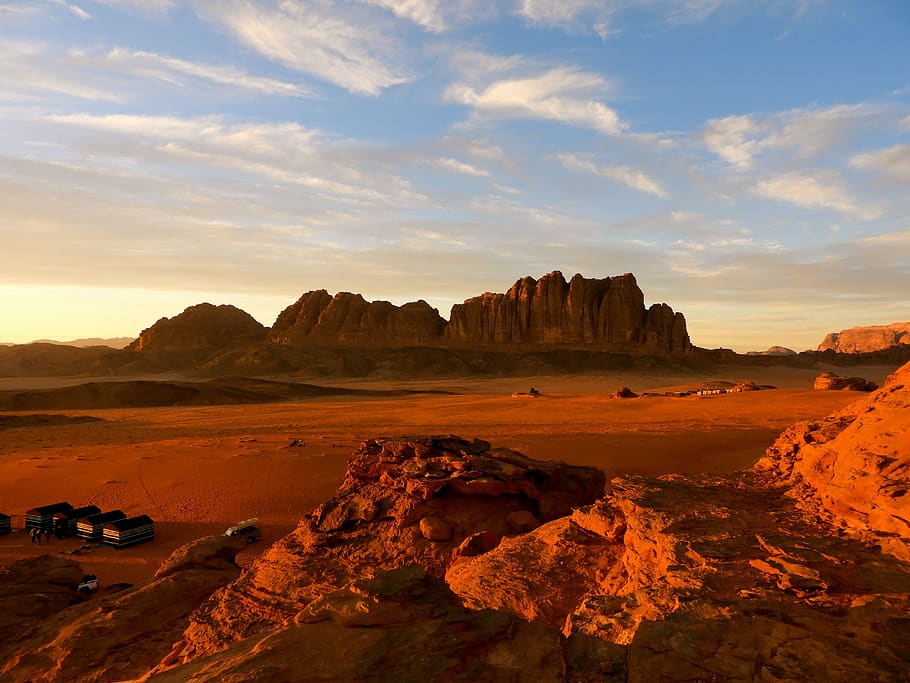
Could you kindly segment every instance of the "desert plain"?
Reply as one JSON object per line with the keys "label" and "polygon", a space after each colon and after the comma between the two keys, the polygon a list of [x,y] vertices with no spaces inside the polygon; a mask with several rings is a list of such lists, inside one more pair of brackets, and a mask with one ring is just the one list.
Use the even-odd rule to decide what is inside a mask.
{"label": "desert plain", "polygon": [[[610,477],[627,474],[727,473],[753,465],[782,430],[797,421],[825,416],[862,396],[852,391],[813,391],[811,382],[820,370],[777,367],[715,368],[707,374],[624,372],[579,376],[337,381],[332,386],[373,390],[371,397],[316,398],[299,402],[243,405],[4,412],[0,424],[0,511],[13,517],[14,533],[0,537],[0,566],[41,554],[71,552],[81,547],[81,540],[53,538],[37,547],[22,530],[26,509],[65,500],[76,506],[94,504],[105,510],[119,508],[129,515],[148,514],[157,524],[154,541],[117,551],[104,545],[80,552],[76,560],[105,586],[148,580],[173,550],[194,539],[222,532],[239,520],[258,517],[264,537],[237,556],[240,565],[247,565],[276,540],[292,531],[299,520],[332,495],[342,480],[349,455],[367,438],[450,433],[481,438],[536,458],[599,467]],[[624,385],[638,393],[678,391],[713,382],[734,382],[748,380],[774,389],[709,396],[613,398],[612,393]],[[865,366],[862,376],[880,384],[894,367]],[[36,380],[0,380],[0,389],[29,388]],[[542,394],[536,398],[512,397],[534,386]],[[68,380],[39,380],[43,388]]]}

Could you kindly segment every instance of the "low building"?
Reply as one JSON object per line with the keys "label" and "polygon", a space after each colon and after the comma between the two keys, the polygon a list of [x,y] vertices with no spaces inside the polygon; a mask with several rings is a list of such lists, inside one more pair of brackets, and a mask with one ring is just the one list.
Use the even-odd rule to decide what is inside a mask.
{"label": "low building", "polygon": [[154,536],[154,521],[146,515],[119,520],[105,524],[103,528],[103,543],[116,548],[121,548],[152,540]]}
{"label": "low building", "polygon": [[126,519],[126,514],[119,509],[111,511],[98,513],[83,517],[77,520],[76,531],[77,536],[90,541],[102,541],[104,525],[111,522],[119,520]]}
{"label": "low building", "polygon": [[1,513],[0,514],[0,535],[10,533],[11,531],[11,516]]}
{"label": "low building", "polygon": [[27,511],[25,517],[25,526],[26,530],[34,528],[41,530],[52,530],[54,527],[54,515],[59,512],[69,512],[73,510],[73,506],[67,502],[61,502],[53,504],[34,508]]}
{"label": "low building", "polygon": [[88,505],[68,511],[64,511],[58,512],[53,515],[54,525],[54,532],[59,537],[70,536],[76,534],[79,519],[92,515],[100,513],[101,509],[94,505]]}

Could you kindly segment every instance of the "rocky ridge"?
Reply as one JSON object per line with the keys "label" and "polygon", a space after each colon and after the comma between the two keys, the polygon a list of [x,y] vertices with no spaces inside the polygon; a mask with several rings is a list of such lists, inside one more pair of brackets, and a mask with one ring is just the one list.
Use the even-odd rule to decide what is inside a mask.
{"label": "rocky ridge", "polygon": [[828,333],[818,347],[818,351],[832,350],[839,353],[866,353],[878,351],[901,345],[910,345],[910,322],[899,322],[888,325],[855,327],[836,332]]}
{"label": "rocky ridge", "polygon": [[692,351],[684,317],[665,304],[655,304],[645,310],[643,294],[632,274],[597,279],[585,278],[577,274],[568,282],[558,270],[537,279],[529,277],[520,278],[505,294],[486,293],[453,307],[446,331],[447,338],[455,342],[480,345],[514,344],[594,345],[610,350],[636,350],[664,353]]}

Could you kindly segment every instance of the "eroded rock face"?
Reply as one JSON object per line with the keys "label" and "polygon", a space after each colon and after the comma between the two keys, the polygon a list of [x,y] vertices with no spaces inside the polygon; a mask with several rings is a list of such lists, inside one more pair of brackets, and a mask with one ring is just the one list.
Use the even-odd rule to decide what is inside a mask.
{"label": "eroded rock face", "polygon": [[219,683],[228,680],[236,683],[269,681],[361,681],[398,683],[402,681],[477,681],[495,683],[502,681],[536,681],[555,683],[566,680],[560,632],[542,623],[530,623],[514,616],[490,610],[474,611],[463,608],[442,581],[414,566],[376,574],[375,578],[358,580],[314,600],[287,621],[221,652],[193,660],[174,669],[162,667],[146,680],[156,683],[191,681]]}
{"label": "eroded rock face", "polygon": [[823,372],[816,377],[813,386],[815,390],[839,390],[862,391],[872,391],[878,388],[876,384],[859,377],[848,377],[840,376],[830,372]]}
{"label": "eroded rock face", "polygon": [[603,492],[605,477],[599,469],[532,460],[512,450],[491,448],[489,442],[451,437],[426,437],[415,439],[366,441],[351,459],[344,482],[334,497],[315,510],[294,532],[271,547],[239,581],[217,593],[195,617],[185,636],[197,654],[214,652],[238,640],[272,628],[329,593],[380,571],[415,565],[440,578],[456,557],[485,551],[533,520],[548,521],[569,514],[574,507],[594,502]]}
{"label": "eroded rock face", "polygon": [[528,276],[520,279],[504,294],[487,293],[453,306],[446,334],[448,339],[458,343],[488,345],[543,344],[590,346],[613,350],[640,350],[659,353],[686,352],[691,350],[684,317],[665,304],[655,304],[645,310],[643,295],[632,274],[593,280],[576,274],[568,283],[560,272],[555,271],[536,280]]}
{"label": "eroded rock face", "polygon": [[436,310],[422,300],[397,306],[385,301],[367,302],[361,295],[344,292],[331,296],[324,290],[317,290],[305,294],[291,306],[282,311],[269,333],[269,340],[276,344],[309,343],[329,345],[370,345],[387,346],[432,345],[440,342],[446,322]]}
{"label": "eroded rock face", "polygon": [[789,486],[792,494],[802,507],[824,517],[840,528],[859,534],[861,538],[880,544],[886,550],[910,562],[910,363],[888,378],[883,388],[823,420],[796,424],[783,433],[756,467],[773,474]]}
{"label": "eroded rock face", "polygon": [[86,599],[75,590],[84,573],[75,562],[46,556],[18,563],[7,570],[0,569],[0,678],[5,683],[86,683],[124,680],[141,676],[158,663],[186,627],[189,614],[217,588],[236,578],[240,570],[232,559],[240,547],[236,539],[212,536],[180,549],[163,565],[156,578],[144,584],[114,593]]}
{"label": "eroded rock face", "polygon": [[143,352],[147,354],[180,354],[202,359],[218,351],[234,346],[258,342],[264,339],[266,328],[244,311],[231,305],[215,305],[203,303],[188,308],[174,318],[162,318],[150,327],[142,331],[137,339],[128,346],[127,350]]}
{"label": "eroded rock face", "polygon": [[864,353],[877,351],[904,344],[910,344],[910,322],[900,322],[888,325],[878,326],[855,327],[837,332],[830,333],[826,336],[818,347],[819,351],[832,350],[839,353]]}

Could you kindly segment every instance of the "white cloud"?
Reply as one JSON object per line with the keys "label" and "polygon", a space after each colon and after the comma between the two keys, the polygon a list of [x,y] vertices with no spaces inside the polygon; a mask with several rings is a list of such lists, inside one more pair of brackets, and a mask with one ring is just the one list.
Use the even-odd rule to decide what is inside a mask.
{"label": "white cloud", "polygon": [[305,96],[309,94],[309,90],[299,84],[251,75],[233,67],[198,63],[144,51],[133,51],[121,48],[114,48],[106,56],[107,63],[136,74],[169,82],[183,86],[181,75],[205,80],[222,85],[227,85],[271,95]]}
{"label": "white cloud", "polygon": [[752,165],[752,159],[760,143],[752,137],[758,132],[759,127],[750,116],[730,116],[719,119],[713,119],[708,121],[702,133],[703,139],[708,149],[719,156],[736,169],[742,171],[750,169]]}
{"label": "white cloud", "polygon": [[594,97],[609,88],[609,83],[600,75],[564,67],[551,69],[540,75],[521,78],[507,78],[495,81],[485,87],[479,88],[463,83],[454,84],[447,89],[445,96],[448,101],[470,106],[481,116],[543,119],[594,129],[607,134],[617,134],[627,128],[614,110]]}
{"label": "white cloud", "polygon": [[366,4],[378,6],[388,10],[397,16],[408,20],[432,32],[442,32],[446,27],[440,8],[438,0],[360,0]]}
{"label": "white cloud", "polygon": [[856,155],[850,161],[850,166],[879,173],[899,182],[904,183],[910,183],[910,145],[904,144],[897,144],[890,147]]}
{"label": "white cloud", "polygon": [[217,2],[208,2],[202,9],[202,16],[227,29],[237,40],[269,59],[297,71],[310,74],[355,93],[375,95],[385,88],[411,80],[411,76],[392,63],[398,47],[384,34],[381,26],[372,21],[349,21],[320,2],[281,2],[275,9],[237,0],[224,0]]}
{"label": "white cloud", "polygon": [[6,40],[0,37],[0,63],[4,64],[0,72],[0,92],[5,99],[32,100],[50,93],[87,100],[121,102],[124,96],[98,77],[87,77],[83,74],[75,73],[70,59],[67,55],[57,53],[44,43],[34,41]]}
{"label": "white cloud", "polygon": [[797,172],[788,172],[766,180],[759,182],[752,192],[759,196],[785,202],[807,209],[826,209],[833,210],[849,218],[863,220],[872,220],[883,215],[880,208],[869,206],[860,206],[843,187],[837,175],[832,173],[823,174],[819,177]]}
{"label": "white cloud", "polygon": [[489,177],[490,173],[485,170],[464,162],[451,158],[442,158],[435,161],[437,166],[462,174],[478,177]]}
{"label": "white cloud", "polygon": [[701,137],[706,147],[738,171],[747,171],[751,169],[756,157],[776,149],[787,151],[798,159],[804,160],[820,155],[845,144],[855,131],[864,129],[876,120],[887,118],[886,113],[870,105],[838,105],[824,109],[795,109],[764,117],[750,116],[733,116],[709,120],[702,130]]}
{"label": "white cloud", "polygon": [[654,195],[664,199],[669,197],[668,193],[655,181],[642,171],[625,165],[615,165],[598,167],[593,162],[586,158],[571,154],[563,154],[558,157],[562,164],[567,168],[588,173],[617,181],[632,189]]}

